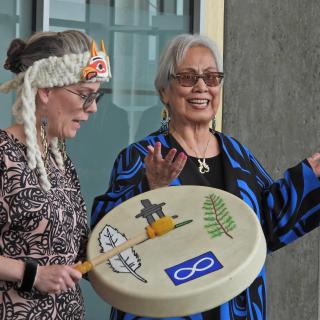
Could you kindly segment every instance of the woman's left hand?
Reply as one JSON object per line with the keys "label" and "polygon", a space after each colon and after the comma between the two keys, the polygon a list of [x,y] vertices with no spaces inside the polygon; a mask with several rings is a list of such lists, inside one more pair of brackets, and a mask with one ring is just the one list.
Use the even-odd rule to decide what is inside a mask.
{"label": "woman's left hand", "polygon": [[316,153],[309,157],[308,156],[307,160],[312,168],[315,174],[319,177],[320,177],[320,153]]}

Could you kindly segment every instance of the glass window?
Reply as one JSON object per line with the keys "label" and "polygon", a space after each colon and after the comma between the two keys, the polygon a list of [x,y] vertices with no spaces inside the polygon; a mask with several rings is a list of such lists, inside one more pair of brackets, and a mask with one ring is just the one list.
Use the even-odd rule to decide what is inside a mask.
{"label": "glass window", "polygon": [[[0,10],[0,37],[1,41],[0,54],[0,64],[1,68],[0,77],[0,83],[2,83],[12,79],[13,75],[10,71],[5,70],[2,66],[4,65],[7,56],[6,53],[11,41],[15,38],[19,37],[25,39],[31,35],[32,23],[32,0],[16,0],[14,1],[5,1],[1,3]],[[1,103],[1,107],[0,128],[5,128],[11,126],[11,107],[14,102],[15,96],[14,92],[8,93],[0,93]]]}
{"label": "glass window", "polygon": [[[110,57],[113,79],[106,85],[102,85],[106,94],[99,102],[98,111],[87,123],[83,124],[76,139],[68,141],[68,151],[75,164],[80,178],[82,190],[88,207],[89,217],[94,196],[104,193],[107,188],[112,167],[117,154],[127,145],[158,129],[160,125],[162,107],[160,101],[155,92],[153,83],[160,53],[167,41],[177,34],[192,32],[193,9],[191,0],[50,0],[49,24],[51,31],[58,31],[71,28],[85,31],[98,42],[103,39]],[[107,319],[107,312],[93,292],[85,285],[87,316],[89,320],[98,319]]]}
{"label": "glass window", "polygon": [[73,28],[85,31],[93,37],[97,42],[103,39],[110,57],[113,78],[107,85],[103,85],[103,90],[107,93],[99,102],[98,112],[80,130],[77,138],[68,142],[69,151],[73,157],[79,172],[89,211],[91,206],[93,197],[106,189],[110,172],[116,155],[128,144],[142,138],[147,134],[158,129],[160,125],[160,118],[162,107],[153,85],[154,78],[161,50],[170,38],[180,33],[190,33],[192,29],[192,1],[181,0],[50,0],[50,30],[60,30]]}
{"label": "glass window", "polygon": [[[116,156],[122,148],[159,128],[162,107],[153,87],[153,82],[160,52],[169,39],[177,34],[191,32],[193,23],[193,0],[49,0],[49,31],[61,31],[65,29],[77,29],[87,32],[97,41],[104,40],[110,57],[113,76],[109,84],[102,86],[106,94],[99,102],[99,109],[89,122],[83,125],[77,138],[68,142],[69,153],[74,161],[79,174],[83,193],[90,213],[93,198],[106,190],[111,170]],[[4,64],[8,47],[12,39],[18,37],[25,39],[29,37],[36,26],[35,11],[42,1],[26,0],[14,0],[12,1],[3,1],[0,7],[0,36],[2,44],[0,51],[0,63]],[[107,319],[109,307],[96,295],[87,283],[83,281],[88,320]],[[11,107],[16,96],[12,94],[0,94],[2,107],[0,121],[0,128],[11,126]],[[3,71],[0,75],[0,84],[11,79],[12,73]],[[46,17],[47,11],[42,18]]]}

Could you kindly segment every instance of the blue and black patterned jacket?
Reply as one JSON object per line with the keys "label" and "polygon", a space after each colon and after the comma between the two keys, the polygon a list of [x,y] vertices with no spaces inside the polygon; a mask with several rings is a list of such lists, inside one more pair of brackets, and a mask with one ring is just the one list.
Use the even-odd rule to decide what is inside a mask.
{"label": "blue and black patterned jacket", "polygon": [[[267,242],[269,252],[274,251],[292,242],[318,226],[320,222],[320,182],[310,166],[306,160],[287,170],[282,178],[274,182],[249,150],[235,139],[216,131],[215,135],[219,141],[223,162],[225,185],[225,190],[237,196],[247,203],[255,212],[262,226]],[[110,182],[109,188],[105,194],[95,198],[92,213],[92,227],[96,224],[103,216],[113,208],[124,201],[136,195],[149,190],[147,181],[145,177],[144,158],[147,153],[147,145],[153,145],[159,140],[162,145],[162,156],[166,154],[172,146],[168,135],[156,131],[141,141],[130,145],[120,153],[115,162]],[[265,269],[264,267],[253,283],[242,293],[230,301],[220,306],[216,314],[217,320],[266,320],[266,284]],[[190,170],[183,170],[179,177],[170,185],[182,185],[187,184],[202,185],[201,176],[195,172],[192,183],[186,174],[190,175]],[[138,317],[113,310],[111,316],[116,319],[130,320]],[[181,318],[203,319],[203,314],[198,314]]]}

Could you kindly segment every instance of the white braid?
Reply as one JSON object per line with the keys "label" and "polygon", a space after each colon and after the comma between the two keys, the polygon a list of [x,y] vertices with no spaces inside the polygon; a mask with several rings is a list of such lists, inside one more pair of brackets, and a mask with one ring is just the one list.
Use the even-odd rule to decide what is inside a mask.
{"label": "white braid", "polygon": [[12,113],[16,120],[16,123],[22,124],[23,122],[21,115],[22,113],[22,101],[21,97],[22,87],[21,85],[18,89],[17,87],[16,96],[16,100],[12,107]]}
{"label": "white braid", "polygon": [[10,91],[11,90],[19,88],[23,83],[24,79],[25,72],[20,72],[15,78],[0,85],[0,92],[2,92],[6,93]]}
{"label": "white braid", "polygon": [[[91,57],[90,51],[78,54],[69,54],[61,57],[51,56],[47,58],[35,61],[25,72],[21,72],[12,80],[0,85],[0,92],[7,92],[14,89],[17,89],[17,98],[12,108],[12,112],[18,123],[23,124],[26,136],[27,156],[28,165],[32,170],[38,168],[40,175],[40,184],[45,191],[50,190],[51,186],[48,178],[43,160],[41,155],[41,151],[37,142],[36,115],[36,109],[35,100],[38,88],[44,88],[61,87],[77,83],[84,80],[81,77],[82,67],[86,67]],[[51,143],[53,155],[60,170],[64,170],[64,161],[58,146],[58,139],[55,138]],[[109,78],[94,78],[89,80],[85,82],[109,81]],[[99,55],[105,56],[105,52],[98,52]]]}
{"label": "white braid", "polygon": [[61,171],[64,171],[65,169],[63,157],[59,149],[58,144],[58,138],[53,138],[51,142],[51,150],[53,154],[58,167]]}
{"label": "white braid", "polygon": [[36,158],[37,163],[37,167],[39,171],[40,177],[39,175],[40,183],[40,184],[44,190],[45,191],[49,191],[51,187],[51,185],[48,179],[47,173],[42,158],[41,152],[39,148],[37,148],[35,156]]}
{"label": "white braid", "polygon": [[27,159],[30,169],[35,169],[37,165],[36,156],[37,150],[40,150],[37,142],[36,121],[35,111],[36,111],[35,101],[35,97],[37,92],[37,88],[32,88],[30,85],[33,73],[34,68],[29,68],[25,74],[25,78],[24,85],[22,89],[21,96],[22,103],[21,114],[22,121],[24,125],[24,129],[26,137],[27,153]]}
{"label": "white braid", "polygon": [[15,89],[17,91],[16,94],[16,100],[12,107],[12,113],[15,117],[17,123],[22,124],[21,111],[22,105],[21,94],[23,82],[24,80],[25,72],[20,72],[14,79],[7,82],[1,85],[0,86],[0,92],[2,92],[6,93],[10,91]]}

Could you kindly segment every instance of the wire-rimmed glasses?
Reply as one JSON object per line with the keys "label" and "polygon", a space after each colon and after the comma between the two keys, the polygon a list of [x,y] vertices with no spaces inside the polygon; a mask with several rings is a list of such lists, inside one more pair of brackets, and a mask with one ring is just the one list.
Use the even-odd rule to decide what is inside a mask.
{"label": "wire-rimmed glasses", "polygon": [[103,95],[104,93],[100,91],[94,92],[92,92],[87,95],[82,94],[78,93],[66,88],[63,88],[67,91],[74,94],[79,96],[80,97],[84,100],[83,103],[82,108],[85,113],[95,100],[96,102],[97,104],[99,100]]}

